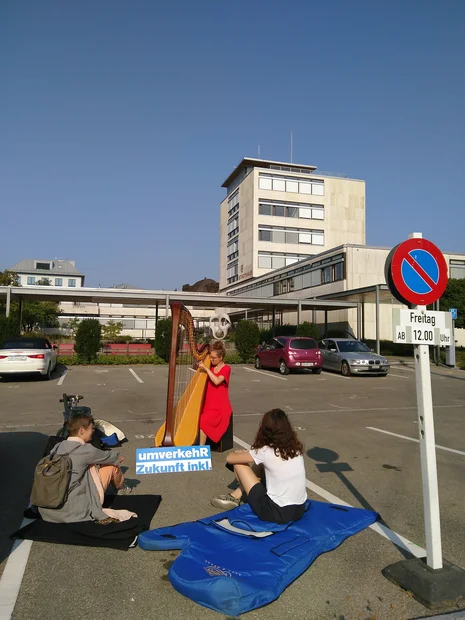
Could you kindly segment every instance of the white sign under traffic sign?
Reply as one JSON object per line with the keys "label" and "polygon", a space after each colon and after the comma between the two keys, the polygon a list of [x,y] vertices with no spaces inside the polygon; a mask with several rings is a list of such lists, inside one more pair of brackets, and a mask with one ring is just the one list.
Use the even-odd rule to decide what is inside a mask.
{"label": "white sign under traffic sign", "polygon": [[450,312],[429,311],[422,309],[413,309],[409,310],[403,309],[393,309],[393,341],[397,343],[437,345],[444,346],[450,346],[451,342],[452,326],[452,318]]}

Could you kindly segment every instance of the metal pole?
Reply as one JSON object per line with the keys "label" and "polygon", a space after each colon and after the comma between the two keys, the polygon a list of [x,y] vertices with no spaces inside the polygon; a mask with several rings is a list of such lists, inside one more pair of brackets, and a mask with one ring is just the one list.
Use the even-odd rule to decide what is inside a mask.
{"label": "metal pole", "polygon": [[357,304],[357,339],[360,340],[361,338],[361,304],[359,301]]}
{"label": "metal pole", "polygon": [[275,335],[275,323],[276,317],[275,308],[273,305],[272,310],[272,337],[276,336]]}
{"label": "metal pole", "polygon": [[165,317],[168,318],[169,316],[169,295],[166,295],[166,300],[165,313]]}
{"label": "metal pole", "polygon": [[365,305],[364,301],[362,301],[361,308],[361,312],[362,332],[362,340],[365,340]]}
{"label": "metal pole", "polygon": [[[432,398],[429,350],[429,345],[422,344],[414,346],[416,377],[416,389],[418,409],[418,417],[421,463],[425,525],[427,560],[427,565],[433,569],[443,568],[440,520],[439,501],[434,424]],[[417,306],[416,310],[426,310],[426,306]]]}
{"label": "metal pole", "polygon": [[156,336],[158,321],[158,309],[159,311],[158,301],[156,302],[155,317],[155,331],[154,335]]}
{"label": "metal pole", "polygon": [[297,316],[297,324],[298,326],[302,323],[301,322],[302,304],[300,300],[298,301]]}
{"label": "metal pole", "polygon": [[326,309],[324,312],[324,337],[326,338],[328,335],[328,312]]}
{"label": "metal pole", "polygon": [[23,303],[23,299],[21,296],[19,299],[19,313],[18,311],[19,317],[19,329],[21,332],[22,319]]}
{"label": "metal pole", "polygon": [[379,356],[380,353],[380,347],[379,324],[379,308],[380,304],[379,285],[376,285],[375,288],[376,302],[375,315],[376,343],[376,351]]}
{"label": "metal pole", "polygon": [[10,315],[11,303],[11,287],[8,287],[7,289],[6,304],[6,317],[9,317]]}
{"label": "metal pole", "polygon": [[245,320],[248,320],[248,312],[246,308],[245,311],[245,317],[244,315]]}

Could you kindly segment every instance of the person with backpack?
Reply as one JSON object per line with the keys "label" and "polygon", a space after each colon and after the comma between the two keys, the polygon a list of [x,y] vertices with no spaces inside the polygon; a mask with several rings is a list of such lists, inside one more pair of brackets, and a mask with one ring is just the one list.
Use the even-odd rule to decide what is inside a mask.
{"label": "person with backpack", "polygon": [[[64,468],[65,463],[70,466],[70,474],[65,493],[63,493],[63,482],[53,475],[53,468],[47,467],[43,470],[39,483],[37,483],[37,467],[34,481],[31,499],[36,494],[38,508],[41,516],[45,521],[57,523],[67,523],[87,521],[107,522],[112,519],[116,521],[125,521],[136,514],[123,510],[113,510],[102,507],[105,492],[112,483],[118,494],[127,495],[133,490],[125,485],[120,465],[125,458],[115,451],[102,451],[90,444],[94,429],[94,420],[91,416],[80,413],[73,413],[67,422],[68,438],[55,447],[48,458],[56,461],[56,467]],[[47,483],[47,475],[50,480],[55,477],[55,482]],[[53,497],[54,491],[57,497]]]}

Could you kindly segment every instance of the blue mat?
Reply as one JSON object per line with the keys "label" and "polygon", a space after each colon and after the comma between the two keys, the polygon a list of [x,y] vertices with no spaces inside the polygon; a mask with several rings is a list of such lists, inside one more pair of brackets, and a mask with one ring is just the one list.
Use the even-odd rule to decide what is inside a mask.
{"label": "blue mat", "polygon": [[307,510],[299,521],[284,525],[260,521],[247,505],[200,520],[144,532],[139,537],[139,546],[146,550],[182,549],[181,553],[168,570],[170,582],[178,592],[206,607],[231,616],[236,616],[269,603],[279,597],[286,587],[305,571],[320,554],[334,549],[350,536],[366,528],[378,519],[378,513],[366,510],[307,500]]}

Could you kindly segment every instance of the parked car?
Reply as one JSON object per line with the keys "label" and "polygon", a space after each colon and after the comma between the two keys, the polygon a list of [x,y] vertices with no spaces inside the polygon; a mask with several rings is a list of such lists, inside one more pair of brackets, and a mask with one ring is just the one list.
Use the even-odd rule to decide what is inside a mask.
{"label": "parked car", "polygon": [[6,375],[32,373],[33,374],[39,374],[46,380],[50,379],[51,373],[55,368],[57,364],[57,347],[51,345],[51,344],[46,338],[38,338],[18,337],[5,340],[0,349],[0,376]]}
{"label": "parked car", "polygon": [[313,338],[303,337],[276,337],[269,341],[256,352],[255,363],[255,368],[278,368],[280,373],[283,375],[289,374],[290,370],[299,369],[309,369],[315,374],[321,373],[322,367],[322,355],[317,343]]}
{"label": "parked car", "polygon": [[334,370],[341,372],[345,376],[349,376],[352,374],[386,376],[391,368],[388,361],[385,357],[376,354],[371,351],[366,344],[358,340],[341,338],[333,338],[331,339],[323,339],[319,343],[323,358],[323,369]]}

